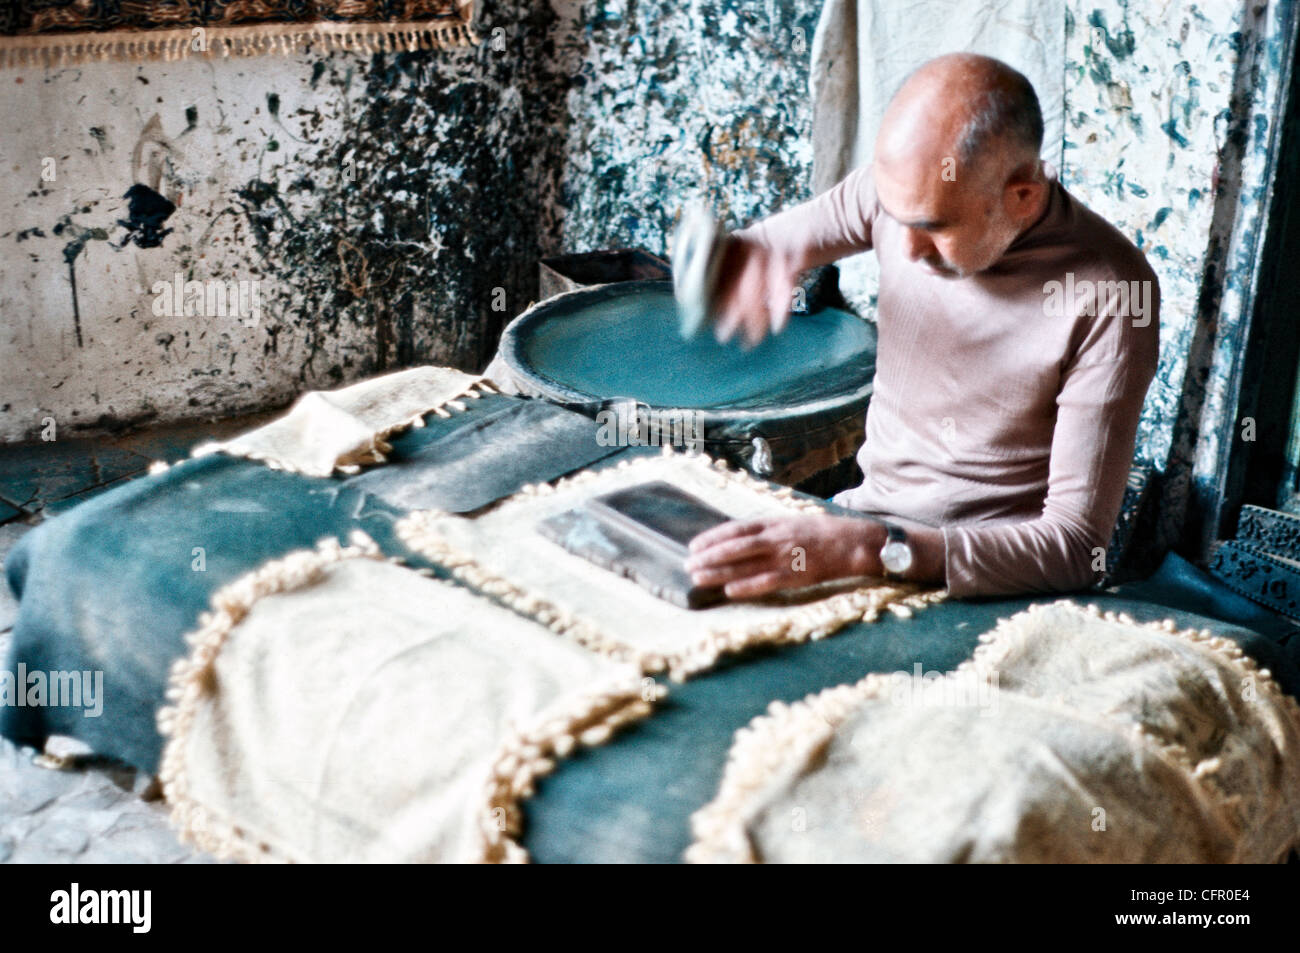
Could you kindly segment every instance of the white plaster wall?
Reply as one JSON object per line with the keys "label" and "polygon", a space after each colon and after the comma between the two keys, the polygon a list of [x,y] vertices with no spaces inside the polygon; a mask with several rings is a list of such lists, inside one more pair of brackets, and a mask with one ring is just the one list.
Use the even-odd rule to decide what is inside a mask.
{"label": "white plaster wall", "polygon": [[[305,335],[264,311],[259,326],[247,327],[237,317],[155,316],[151,286],[183,270],[187,279],[260,281],[264,304],[290,292],[264,273],[232,190],[254,179],[277,181],[284,196],[323,144],[344,134],[348,100],[335,89],[312,89],[312,63],[298,58],[260,58],[146,64],[100,63],[65,69],[10,69],[0,74],[0,168],[5,172],[0,200],[0,442],[33,437],[50,416],[62,432],[139,418],[173,419],[196,415],[195,407],[237,411],[287,399],[296,389]],[[179,207],[165,224],[174,230],[154,249],[125,244],[126,190],[136,181],[151,185]],[[82,343],[76,341],[71,280],[64,256],[69,244],[89,230],[95,233],[74,260]],[[361,331],[343,326],[325,348],[340,353],[363,345]],[[55,181],[42,181],[43,159],[54,158]],[[270,91],[279,96],[278,120],[267,109]]]}

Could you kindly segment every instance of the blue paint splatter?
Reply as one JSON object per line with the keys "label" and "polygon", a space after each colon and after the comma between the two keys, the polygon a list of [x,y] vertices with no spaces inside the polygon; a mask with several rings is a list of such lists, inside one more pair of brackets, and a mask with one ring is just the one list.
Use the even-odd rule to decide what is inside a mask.
{"label": "blue paint splatter", "polygon": [[1186,148],[1189,144],[1189,140],[1179,133],[1174,119],[1171,119],[1161,124],[1160,128],[1175,142],[1182,148]]}

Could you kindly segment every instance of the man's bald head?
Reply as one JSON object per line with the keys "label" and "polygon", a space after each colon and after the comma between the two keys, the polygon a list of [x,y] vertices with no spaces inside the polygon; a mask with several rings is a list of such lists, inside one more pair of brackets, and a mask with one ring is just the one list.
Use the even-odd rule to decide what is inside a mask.
{"label": "man's bald head", "polygon": [[1020,159],[1039,157],[1043,138],[1043,123],[1040,105],[1032,85],[1024,75],[1000,60],[976,54],[956,53],[932,59],[911,73],[890,101],[879,131],[876,155],[891,159],[922,160],[934,158],[917,154],[921,146],[955,158],[960,165],[969,166],[981,157],[1003,149]]}
{"label": "man's bald head", "polygon": [[988,267],[1041,210],[1045,194],[1040,158],[1043,135],[1042,113],[1033,87],[1023,75],[998,59],[960,52],[932,59],[911,73],[890,102],[877,135],[874,159],[878,197],[885,210],[912,231],[914,255],[942,274],[967,275]]}

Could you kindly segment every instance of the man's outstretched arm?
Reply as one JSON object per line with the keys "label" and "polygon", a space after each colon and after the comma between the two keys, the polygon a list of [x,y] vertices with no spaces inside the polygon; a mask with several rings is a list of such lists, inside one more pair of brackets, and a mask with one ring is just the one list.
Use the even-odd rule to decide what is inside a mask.
{"label": "man's outstretched arm", "polygon": [[[883,524],[871,518],[828,516],[795,516],[728,523],[702,534],[692,541],[687,567],[696,586],[723,587],[728,599],[748,599],[785,589],[799,588],[830,580],[864,576],[883,576],[879,554],[887,539]],[[903,578],[920,583],[943,584],[944,540],[940,529],[906,524],[914,562]]]}
{"label": "man's outstretched arm", "polygon": [[[1042,515],[1032,520],[988,526],[973,524],[935,528],[905,524],[915,563],[903,578],[920,583],[944,584],[955,597],[1077,590],[1092,584],[1122,500],[1131,461],[1142,400],[1154,371],[1153,357],[1074,367],[1059,397],[1048,493]],[[694,539],[687,565],[697,586],[724,586],[728,598],[745,599],[837,578],[884,575],[878,555],[886,540],[883,526],[872,519],[828,516],[787,517],[725,524]]]}

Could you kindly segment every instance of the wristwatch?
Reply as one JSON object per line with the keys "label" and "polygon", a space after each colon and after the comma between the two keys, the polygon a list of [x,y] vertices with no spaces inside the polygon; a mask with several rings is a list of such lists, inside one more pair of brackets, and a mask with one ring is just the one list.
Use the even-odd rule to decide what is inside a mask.
{"label": "wristwatch", "polygon": [[885,577],[892,580],[902,580],[902,575],[913,565],[913,551],[902,528],[885,521],[884,525],[887,532],[887,539],[879,554],[885,573]]}

